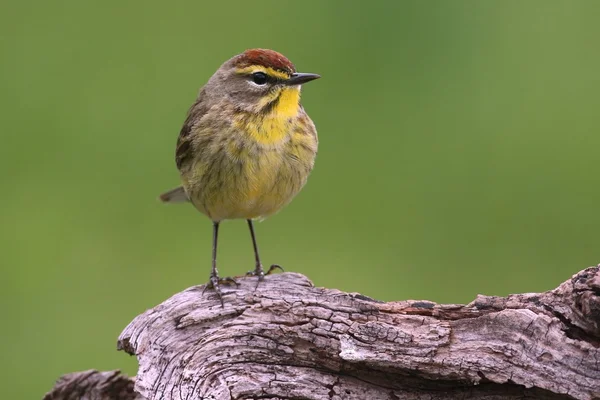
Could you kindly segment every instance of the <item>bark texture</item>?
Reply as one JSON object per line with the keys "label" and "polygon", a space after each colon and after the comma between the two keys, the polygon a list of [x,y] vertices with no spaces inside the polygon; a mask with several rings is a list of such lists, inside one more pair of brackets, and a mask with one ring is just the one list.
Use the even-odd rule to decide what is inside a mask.
{"label": "bark texture", "polygon": [[185,290],[135,318],[119,337],[118,348],[138,357],[140,367],[135,381],[118,373],[90,371],[70,374],[61,378],[44,400],[69,399],[104,400],[245,399],[600,399],[600,267],[591,267],[575,275],[553,291],[511,295],[507,297],[479,296],[468,305],[441,305],[426,301],[381,302],[362,295],[315,287],[301,274],[287,273],[270,276],[255,290],[256,278],[241,278],[239,287],[224,287],[225,304],[223,308],[214,292],[199,286]]}
{"label": "bark texture", "polygon": [[134,391],[134,380],[129,378],[118,371],[101,372],[94,370],[66,374],[59,379],[52,390],[44,396],[43,400],[143,400],[145,399]]}
{"label": "bark texture", "polygon": [[118,348],[136,356],[141,364],[134,388],[148,400],[195,399],[491,399],[600,399],[600,274],[598,266],[580,272],[554,290],[538,294],[530,293],[498,297],[480,296],[468,305],[441,305],[426,301],[381,302],[362,295],[315,287],[303,274],[287,273],[269,276],[255,290],[256,280],[251,278],[240,279],[241,286],[224,287],[224,309],[214,293],[199,286],[185,290],[135,318],[119,337]]}

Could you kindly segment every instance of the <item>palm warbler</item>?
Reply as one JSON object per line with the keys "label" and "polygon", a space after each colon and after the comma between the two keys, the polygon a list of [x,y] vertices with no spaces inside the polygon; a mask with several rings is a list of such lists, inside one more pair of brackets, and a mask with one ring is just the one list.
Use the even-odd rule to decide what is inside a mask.
{"label": "palm warbler", "polygon": [[[227,219],[247,219],[255,255],[255,269],[248,274],[258,276],[258,282],[264,279],[265,274],[259,255],[253,224],[253,219],[262,219],[275,213],[291,201],[304,185],[314,165],[318,142],[315,126],[300,104],[301,85],[321,76],[314,74],[297,72],[293,64],[280,53],[265,49],[251,49],[226,61],[201,89],[196,100],[190,109],[179,135],[176,148],[176,163],[183,185],[161,195],[162,202],[178,202],[189,201],[201,212],[213,220],[212,269],[207,287],[214,288],[223,305],[222,296],[219,285],[227,281],[235,282],[232,278],[221,279],[218,274],[216,263],[218,231],[220,222]],[[273,264],[267,274],[275,268],[282,268]]]}

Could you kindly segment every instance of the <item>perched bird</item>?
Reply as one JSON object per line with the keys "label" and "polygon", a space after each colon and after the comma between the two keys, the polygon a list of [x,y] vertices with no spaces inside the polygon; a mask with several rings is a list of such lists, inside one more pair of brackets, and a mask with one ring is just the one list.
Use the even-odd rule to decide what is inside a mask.
{"label": "perched bird", "polygon": [[[260,259],[252,220],[266,218],[277,212],[292,200],[305,184],[314,164],[318,142],[315,126],[300,104],[301,85],[321,77],[317,74],[296,72],[294,65],[284,56],[276,51],[264,49],[251,49],[226,61],[201,89],[196,100],[190,109],[179,135],[176,148],[176,163],[183,185],[159,196],[163,202],[191,202],[195,208],[213,221],[212,269],[207,287],[214,288],[223,305],[220,285],[227,281],[236,283],[232,278],[219,278],[216,262],[219,222],[228,219],[247,219],[255,255],[255,269],[248,274],[258,276],[258,282],[264,279],[265,273]],[[273,264],[267,274],[275,268],[282,268]]]}

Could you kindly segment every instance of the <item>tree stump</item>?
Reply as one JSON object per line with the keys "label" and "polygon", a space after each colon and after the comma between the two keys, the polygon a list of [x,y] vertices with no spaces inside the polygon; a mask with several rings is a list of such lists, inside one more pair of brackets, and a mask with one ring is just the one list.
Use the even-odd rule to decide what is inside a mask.
{"label": "tree stump", "polygon": [[[255,290],[256,278],[240,278],[240,286],[223,287],[225,306],[221,304],[215,293],[200,286],[189,288],[135,318],[118,338],[118,348],[136,356],[140,364],[134,390],[105,390],[115,384],[122,389],[133,382],[118,374],[89,371],[86,380],[76,373],[64,376],[45,399],[126,399],[169,400],[174,399],[457,399],[600,399],[600,267],[592,267],[582,271],[552,291],[511,295],[507,297],[479,296],[468,305],[445,305],[424,301],[381,302],[359,294],[324,288],[316,288],[303,274],[287,273],[269,276]],[[103,381],[90,386],[97,390],[88,393],[91,377]],[[81,397],[68,397],[77,389]]]}

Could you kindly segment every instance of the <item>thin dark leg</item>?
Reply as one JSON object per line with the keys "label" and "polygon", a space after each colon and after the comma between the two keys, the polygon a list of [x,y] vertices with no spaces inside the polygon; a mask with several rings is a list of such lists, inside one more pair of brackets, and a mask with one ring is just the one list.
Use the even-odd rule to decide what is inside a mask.
{"label": "thin dark leg", "polygon": [[218,295],[222,305],[224,308],[224,303],[221,292],[220,288],[220,284],[229,283],[233,283],[238,284],[233,278],[227,277],[222,279],[218,277],[218,272],[216,264],[219,223],[220,222],[213,222],[213,236],[212,259],[212,266],[209,283],[206,285],[204,291],[208,288],[213,288]]}
{"label": "thin dark leg", "polygon": [[219,222],[213,222],[213,231],[212,262],[211,279],[214,277],[218,277],[218,272],[216,264],[217,253],[218,235],[219,226]]}
{"label": "thin dark leg", "polygon": [[247,220],[252,239],[255,256],[255,270],[248,273],[250,275],[257,276],[258,278],[257,284],[264,279],[264,276],[270,274],[273,270],[277,269],[284,270],[281,266],[275,264],[270,267],[266,274],[265,274],[260,258],[256,238],[255,234],[252,219]]}
{"label": "thin dark leg", "polygon": [[258,276],[259,280],[264,279],[264,272],[263,267],[261,263],[254,230],[252,220],[248,219],[247,221],[249,228],[252,240],[255,257],[255,269],[253,275]]}

